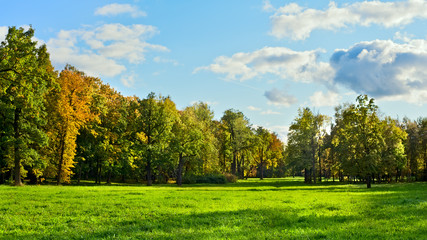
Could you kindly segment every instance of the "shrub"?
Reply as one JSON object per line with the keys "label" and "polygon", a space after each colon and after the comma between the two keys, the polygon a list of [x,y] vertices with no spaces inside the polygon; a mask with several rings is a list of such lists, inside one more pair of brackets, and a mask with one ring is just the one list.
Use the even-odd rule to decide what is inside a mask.
{"label": "shrub", "polygon": [[233,183],[237,182],[238,178],[237,176],[229,173],[227,173],[224,175],[227,181],[227,182],[232,183]]}
{"label": "shrub", "polygon": [[219,174],[211,174],[198,176],[190,174],[185,174],[187,175],[183,176],[183,183],[186,184],[204,183],[215,184],[224,184],[228,182],[225,175]]}
{"label": "shrub", "polygon": [[197,176],[192,174],[187,174],[183,176],[182,179],[182,183],[185,184],[195,184],[197,181]]}
{"label": "shrub", "polygon": [[220,174],[211,174],[209,175],[201,176],[201,177],[198,182],[199,183],[206,183],[221,184],[225,184],[227,182],[225,176]]}

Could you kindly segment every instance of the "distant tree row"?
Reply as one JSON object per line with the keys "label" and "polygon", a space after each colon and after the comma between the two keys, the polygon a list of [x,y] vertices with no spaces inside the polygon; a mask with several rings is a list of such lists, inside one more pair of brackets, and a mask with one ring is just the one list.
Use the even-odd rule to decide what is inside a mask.
{"label": "distant tree row", "polygon": [[386,182],[404,180],[427,180],[427,117],[412,121],[405,118],[402,122],[380,115],[374,100],[362,95],[357,98],[356,104],[345,104],[337,107],[333,124],[328,116],[314,113],[308,108],[302,108],[291,125],[286,146],[275,134],[262,127],[253,128],[242,112],[232,109],[226,110],[220,120],[214,120],[214,114],[207,104],[200,102],[179,110],[171,99],[151,93],[145,98],[123,96],[107,84],[68,65],[59,73],[53,68],[45,45],[38,47],[32,39],[35,30],[11,27],[0,48],[0,183],[11,182],[20,186],[24,178],[35,184],[47,179],[58,184],[91,179],[97,183],[117,181],[128,182],[165,183],[173,179],[179,185],[198,176],[214,175],[232,178],[263,177],[281,177],[289,175],[303,175],[307,184],[329,179],[343,181],[364,181],[369,188],[372,182]]}
{"label": "distant tree row", "polygon": [[329,121],[327,116],[313,113],[309,108],[300,109],[299,114],[290,127],[287,146],[285,151],[286,165],[293,175],[304,173],[305,182],[314,182],[332,178],[333,182],[337,178],[342,181],[365,181],[369,189],[374,179],[379,183],[383,181],[388,182],[406,177],[407,180],[427,180],[427,118],[421,118],[416,121],[411,121],[405,118],[403,122],[387,117],[381,118],[373,99],[361,94],[355,104],[346,104],[336,107],[335,121],[331,126],[330,131],[326,131]]}
{"label": "distant tree row", "polygon": [[232,174],[241,178],[248,177],[284,177],[284,145],[275,134],[261,127],[254,129],[242,112],[233,109],[227,110],[219,121],[213,119],[214,114],[206,103],[197,103],[178,111],[172,99],[151,93],[144,100],[137,97],[125,97],[97,78],[88,76],[68,64],[59,74],[52,67],[45,45],[38,47],[32,39],[35,30],[10,27],[5,40],[0,44],[0,122],[2,127],[0,134],[0,184],[11,180],[16,185],[21,185],[24,178],[35,184],[46,179],[55,180],[56,184],[67,183],[73,178],[77,180],[90,179],[96,182],[127,181],[145,182],[150,186],[153,181],[164,182],[174,178],[180,186],[187,177],[214,174]]}

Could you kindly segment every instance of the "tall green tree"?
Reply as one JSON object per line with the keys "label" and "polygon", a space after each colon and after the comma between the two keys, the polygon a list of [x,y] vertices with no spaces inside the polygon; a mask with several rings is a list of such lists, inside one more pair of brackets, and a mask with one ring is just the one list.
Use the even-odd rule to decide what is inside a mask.
{"label": "tall green tree", "polygon": [[147,184],[148,186],[152,185],[152,175],[154,167],[160,163],[172,136],[171,132],[172,127],[178,116],[175,104],[167,97],[156,97],[154,93],[150,93],[145,99],[135,101],[135,118],[133,124],[133,139],[134,143],[133,147],[137,156],[139,162],[145,165],[145,169]]}
{"label": "tall green tree", "polygon": [[418,121],[419,128],[420,134],[420,138],[421,148],[420,146],[421,157],[422,161],[421,161],[423,177],[422,176],[423,181],[427,181],[427,117],[423,117],[425,118],[419,118]]}
{"label": "tall green tree", "polygon": [[357,104],[352,104],[345,108],[341,108],[341,113],[337,114],[342,116],[337,125],[339,127],[337,135],[338,141],[335,142],[338,146],[340,159],[343,161],[343,170],[352,176],[360,176],[366,180],[367,188],[371,188],[372,177],[378,173],[378,167],[381,160],[382,151],[384,147],[384,137],[382,133],[381,122],[377,112],[378,108],[374,103],[374,99],[370,98],[366,95],[361,95],[357,97]]}
{"label": "tall green tree", "polygon": [[405,143],[405,153],[406,151],[408,162],[407,160],[406,171],[407,178],[410,182],[414,177],[416,180],[423,179],[427,180],[427,169],[426,171],[427,163],[427,118],[420,118],[416,121],[411,120],[407,118],[404,118],[402,126],[407,134],[407,139]]}
{"label": "tall green tree", "polygon": [[179,112],[179,118],[175,122],[172,130],[174,135],[172,142],[172,146],[177,154],[178,155],[177,178],[177,183],[180,187],[182,184],[182,180],[184,161],[189,158],[196,157],[201,157],[202,151],[201,153],[204,138],[203,133],[203,129],[201,123],[197,118],[193,107],[188,107]]}
{"label": "tall green tree", "polygon": [[201,162],[199,168],[204,174],[213,173],[220,173],[220,165],[218,157],[218,150],[217,148],[218,144],[218,140],[215,136],[215,126],[213,118],[214,118],[214,112],[212,111],[207,103],[199,102],[195,103],[191,106],[194,110],[196,118],[200,125],[202,132],[203,136],[203,140],[201,145],[203,154],[200,155]]}
{"label": "tall green tree", "polygon": [[[95,179],[95,183],[100,183],[104,172],[105,173],[107,183],[110,183],[113,176],[116,172],[120,172],[128,167],[128,135],[127,128],[128,124],[127,117],[127,99],[121,95],[108,85],[101,82],[95,82],[91,96],[89,108],[93,116],[92,119],[85,124],[84,128],[80,129],[80,135],[77,139],[78,146],[76,159],[77,163],[78,179],[80,180],[83,171],[90,171],[90,166],[92,166]],[[121,166],[123,164],[126,166]]]}
{"label": "tall green tree", "polygon": [[223,117],[221,119],[222,126],[227,133],[229,139],[226,140],[229,145],[232,152],[231,173],[235,175],[240,175],[241,167],[241,160],[238,159],[240,152],[248,147],[248,139],[251,138],[252,133],[249,121],[242,112],[233,109],[225,110]]}
{"label": "tall green tree", "polygon": [[254,159],[259,159],[258,166],[259,164],[260,174],[260,179],[263,180],[264,176],[264,168],[268,159],[268,153],[271,149],[272,137],[270,132],[266,129],[262,127],[258,127],[256,130],[257,141],[256,145],[257,151],[257,155],[258,157]]}
{"label": "tall green tree", "polygon": [[305,181],[306,182],[316,181],[316,164],[318,157],[318,150],[320,146],[320,139],[323,125],[326,119],[326,116],[319,114],[314,114],[308,107],[303,109],[299,109],[298,116],[291,125],[289,129],[291,131],[288,133],[287,156],[289,166],[293,168],[294,173],[304,171]]}
{"label": "tall green tree", "polygon": [[405,166],[407,161],[404,144],[407,138],[407,134],[400,126],[397,120],[391,119],[390,117],[386,117],[385,119],[381,121],[382,133],[384,142],[381,159],[378,168],[378,181],[381,181],[381,175],[387,176],[390,182],[392,174],[396,176],[396,182],[399,177],[399,173]]}
{"label": "tall green tree", "polygon": [[32,28],[25,30],[22,28],[10,27],[5,39],[0,45],[0,97],[3,126],[2,135],[2,155],[6,149],[9,160],[8,165],[13,168],[14,184],[18,186],[22,184],[21,178],[26,172],[24,165],[34,167],[35,164],[40,165],[46,165],[41,161],[40,154],[40,148],[47,143],[47,137],[42,128],[46,123],[45,116],[45,96],[50,85],[55,79],[55,75],[49,61],[49,55],[44,44],[37,48],[37,42],[33,41],[34,31]]}

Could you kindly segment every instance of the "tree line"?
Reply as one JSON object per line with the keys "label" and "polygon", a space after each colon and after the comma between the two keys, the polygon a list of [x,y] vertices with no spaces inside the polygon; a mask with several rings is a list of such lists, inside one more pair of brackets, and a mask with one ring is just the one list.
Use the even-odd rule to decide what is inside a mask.
{"label": "tree line", "polygon": [[286,147],[276,134],[263,127],[253,127],[247,117],[240,111],[233,109],[226,110],[218,121],[214,119],[214,113],[206,103],[198,102],[179,111],[171,98],[151,93],[145,98],[124,96],[97,78],[89,76],[68,64],[60,73],[53,68],[45,45],[39,46],[32,39],[35,30],[10,27],[6,39],[0,44],[0,120],[2,128],[0,134],[0,183],[11,182],[20,186],[24,178],[35,184],[48,179],[59,184],[86,179],[97,183],[117,181],[143,182],[150,186],[153,182],[165,183],[172,179],[179,185],[198,176],[225,176],[229,179],[255,177],[281,177],[289,175],[303,175],[306,182],[316,182],[325,179],[344,181],[365,181],[369,188],[372,181],[411,180],[427,180],[427,118],[421,118],[416,121],[406,119],[402,122],[380,115],[374,100],[362,95],[357,98],[357,103],[338,106],[333,124],[328,116],[313,113],[309,108],[302,108],[290,127]]}
{"label": "tree line", "polygon": [[[300,109],[298,116],[291,125],[285,155],[287,166],[293,174],[303,173],[305,182],[314,182],[326,179],[354,182],[358,181],[366,183],[369,189],[375,179],[378,183],[385,182],[398,181],[404,178],[409,181],[418,180],[427,181],[427,118],[419,118],[416,122],[405,118],[401,121],[387,117],[383,117],[373,99],[365,95],[359,95],[356,100],[356,104],[344,104],[335,108],[334,122],[330,125],[331,120],[328,116],[314,113],[308,108]],[[326,126],[330,126],[329,132]]]}
{"label": "tree line", "polygon": [[283,176],[284,161],[283,157],[284,147],[278,136],[262,127],[254,128],[242,112],[232,109],[226,110],[220,120],[214,120],[214,113],[206,103],[198,102],[179,111],[171,98],[150,93],[145,99],[124,96],[97,78],[89,76],[69,64],[59,73],[53,68],[45,45],[38,47],[36,42],[32,40],[35,30],[10,27],[5,40],[0,44],[0,87],[0,120],[1,124],[0,153],[0,183],[11,181],[16,185],[21,185],[24,178],[36,184],[46,179],[54,180],[57,184],[68,183],[72,180],[91,179],[97,182],[126,181],[145,182],[150,186],[153,181],[166,183],[170,179],[175,179],[180,186],[186,177],[229,173],[240,178],[258,176],[262,177]]}

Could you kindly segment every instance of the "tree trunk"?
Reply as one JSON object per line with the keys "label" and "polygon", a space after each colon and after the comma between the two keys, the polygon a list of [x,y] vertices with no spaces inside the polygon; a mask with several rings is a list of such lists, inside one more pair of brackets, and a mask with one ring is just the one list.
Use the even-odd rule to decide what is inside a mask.
{"label": "tree trunk", "polygon": [[260,162],[260,173],[261,171],[260,176],[260,180],[263,180],[263,163],[264,165],[263,158],[263,150],[261,150],[261,154],[259,155],[261,155]]}
{"label": "tree trunk", "polygon": [[237,174],[238,178],[241,178],[241,158],[240,161],[238,157],[236,157],[237,170]]}
{"label": "tree trunk", "polygon": [[124,183],[125,183],[126,177],[126,171],[125,164],[122,164],[121,177],[121,182]]}
{"label": "tree trunk", "polygon": [[407,181],[410,182],[411,180],[411,165],[410,164],[411,160],[409,160],[407,166],[408,171],[407,176]]}
{"label": "tree trunk", "polygon": [[223,153],[223,172],[224,174],[227,170],[226,165],[226,154],[224,150]]}
{"label": "tree trunk", "polygon": [[0,174],[1,178],[0,176],[0,184],[6,183],[5,182],[5,175],[2,171]]}
{"label": "tree trunk", "polygon": [[233,152],[233,161],[231,165],[231,171],[233,175],[236,175],[236,158],[237,158],[236,154],[237,156],[236,152]]}
{"label": "tree trunk", "polygon": [[396,168],[396,182],[398,182],[399,176],[399,168]]}
{"label": "tree trunk", "polygon": [[19,123],[20,119],[21,111],[20,107],[15,109],[13,128],[14,126],[14,161],[14,185],[16,186],[20,186],[22,185],[21,176],[21,164],[20,151],[20,147],[18,143],[18,139],[20,138]]}
{"label": "tree trunk", "polygon": [[65,144],[66,133],[64,133],[62,137],[61,135],[60,146],[60,157],[58,165],[57,178],[57,185],[60,185],[61,181],[61,177],[63,162],[64,158]]}
{"label": "tree trunk", "polygon": [[146,178],[147,176],[147,186],[152,186],[152,181],[151,177],[152,179],[151,168],[151,159],[147,159],[146,170],[147,174]]}
{"label": "tree trunk", "polygon": [[307,168],[304,168],[304,182],[307,183],[309,182],[308,177],[308,172]]}
{"label": "tree trunk", "polygon": [[371,178],[372,178],[370,174],[368,174],[366,181],[367,185],[367,188],[371,188]]}
{"label": "tree trunk", "polygon": [[318,155],[319,171],[319,182],[323,181],[322,180],[322,172],[321,157],[321,149],[319,146],[318,151]]}
{"label": "tree trunk", "polygon": [[98,156],[96,163],[96,173],[95,180],[95,184],[100,184],[100,160]]}
{"label": "tree trunk", "polygon": [[123,183],[125,183],[126,179],[125,174],[122,174],[121,181]]}
{"label": "tree trunk", "polygon": [[312,148],[312,170],[311,168],[312,178],[313,181],[316,185],[316,170],[315,166],[316,162],[315,155],[316,157],[316,149],[314,144],[315,140],[314,142],[314,136],[311,140]]}
{"label": "tree trunk", "polygon": [[243,180],[244,176],[244,166],[243,168],[244,164],[244,154],[242,154],[241,161],[241,166],[242,164],[241,169],[241,177]]}
{"label": "tree trunk", "polygon": [[112,170],[112,165],[113,164],[109,163],[109,171],[107,179],[107,184],[111,184]]}
{"label": "tree trunk", "polygon": [[424,170],[423,181],[427,181],[427,150],[424,150]]}
{"label": "tree trunk", "polygon": [[82,166],[83,168],[82,163],[79,164],[79,168],[78,179],[77,184],[80,184],[82,172]]}
{"label": "tree trunk", "polygon": [[183,164],[184,160],[183,162],[183,156],[181,152],[179,155],[178,171],[177,174],[177,184],[178,186],[182,186],[182,178]]}
{"label": "tree trunk", "polygon": [[99,168],[97,172],[97,178],[98,184],[101,184],[102,168],[102,166],[99,159],[98,163],[99,161]]}

